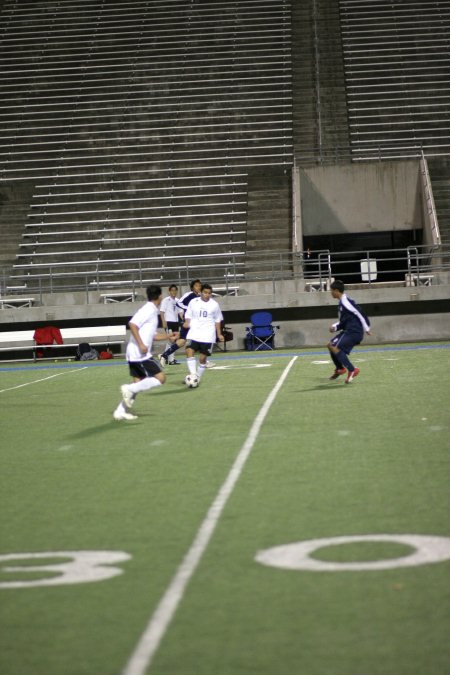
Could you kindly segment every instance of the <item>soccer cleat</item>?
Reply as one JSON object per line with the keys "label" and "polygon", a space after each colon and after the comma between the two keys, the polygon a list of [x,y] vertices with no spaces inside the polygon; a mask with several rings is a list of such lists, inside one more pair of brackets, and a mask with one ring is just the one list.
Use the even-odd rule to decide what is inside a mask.
{"label": "soccer cleat", "polygon": [[133,406],[134,402],[134,396],[133,394],[129,389],[127,384],[121,386],[121,391],[122,399],[126,407],[129,408]]}
{"label": "soccer cleat", "polygon": [[208,368],[212,368],[216,366],[215,362],[208,360],[207,360],[205,365],[207,369]]}
{"label": "soccer cleat", "polygon": [[116,410],[113,415],[114,419],[119,421],[122,420],[134,420],[139,418],[137,416],[127,412],[123,410]]}
{"label": "soccer cleat", "polygon": [[345,381],[346,384],[351,383],[355,377],[359,374],[360,370],[359,368],[355,368],[354,371],[349,371],[347,377]]}
{"label": "soccer cleat", "polygon": [[169,366],[174,365],[179,365],[182,363],[180,362],[175,359],[171,361],[170,360],[168,364]]}
{"label": "soccer cleat", "polygon": [[332,376],[329,377],[330,380],[334,380],[338,378],[340,375],[344,375],[347,372],[345,368],[337,368],[332,375]]}
{"label": "soccer cleat", "polygon": [[167,364],[167,360],[165,356],[162,354],[160,354],[158,358],[159,358],[160,365],[164,368]]}

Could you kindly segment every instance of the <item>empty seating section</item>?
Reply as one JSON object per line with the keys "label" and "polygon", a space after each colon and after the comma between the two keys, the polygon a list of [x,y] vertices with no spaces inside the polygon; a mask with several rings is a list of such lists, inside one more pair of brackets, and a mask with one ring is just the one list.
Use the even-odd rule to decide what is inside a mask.
{"label": "empty seating section", "polygon": [[196,256],[198,270],[220,271],[245,261],[248,171],[251,166],[292,166],[292,94],[291,87],[290,0],[153,0],[131,0],[120,3],[86,3],[81,0],[62,0],[58,3],[4,0],[1,18],[0,180],[9,184],[26,180],[36,185],[13,275],[14,283],[52,276],[52,286],[89,275],[107,281],[153,280],[174,279],[189,257]]}
{"label": "empty seating section", "polygon": [[84,203],[73,192],[62,191],[61,182],[57,191],[48,192],[51,186],[38,186],[39,192],[34,201],[16,266],[33,264],[35,270],[39,266],[52,265],[52,275],[69,267],[80,272],[90,270],[107,272],[109,261],[115,260],[114,273],[132,267],[133,259],[143,265],[152,278],[158,278],[159,273],[172,275],[173,267],[184,263],[176,258],[202,254],[219,258],[231,254],[239,254],[245,247],[246,223],[246,174],[206,175],[186,171],[183,175],[158,179],[141,179],[133,184],[115,182],[114,194],[108,186],[91,186],[91,191],[83,194]]}
{"label": "empty seating section", "polygon": [[422,148],[427,157],[449,155],[450,149],[450,0],[436,0],[429,2],[410,0],[339,0],[345,69],[352,156],[356,160],[395,158],[419,155]]}

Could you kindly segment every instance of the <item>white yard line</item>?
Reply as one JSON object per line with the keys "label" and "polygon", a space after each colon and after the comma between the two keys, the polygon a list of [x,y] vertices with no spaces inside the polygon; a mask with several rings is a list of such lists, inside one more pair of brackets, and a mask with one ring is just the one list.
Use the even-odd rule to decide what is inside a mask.
{"label": "white yard line", "polygon": [[145,629],[123,672],[123,675],[144,675],[152,661],[182,599],[187,586],[196,570],[216,528],[221,515],[250,455],[264,421],[277,395],[294,363],[298,357],[294,356],[290,361],[255,418],[249,433],[226,479],[209,509],[199,529],[191,546],[170,583]]}
{"label": "white yard line", "polygon": [[0,394],[5,392],[10,391],[41,382],[63,375],[64,375],[79,371],[87,368],[87,366],[83,367],[79,367],[75,370],[70,370],[52,375],[47,377],[32,381],[6,389],[0,390]]}

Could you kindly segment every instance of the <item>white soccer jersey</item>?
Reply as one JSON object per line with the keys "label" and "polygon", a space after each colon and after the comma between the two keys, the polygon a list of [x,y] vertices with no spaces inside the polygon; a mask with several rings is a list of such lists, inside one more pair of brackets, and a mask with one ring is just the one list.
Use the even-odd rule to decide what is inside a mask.
{"label": "white soccer jersey", "polygon": [[187,339],[199,342],[211,344],[216,342],[216,328],[215,323],[223,321],[223,316],[220,308],[218,304],[215,300],[211,299],[205,302],[201,297],[197,297],[190,302],[186,313],[185,318],[190,320],[190,327],[187,335]]}
{"label": "white soccer jersey", "polygon": [[179,303],[179,299],[177,297],[167,296],[162,301],[160,307],[160,312],[164,313],[164,317],[167,322],[178,322],[180,309],[176,304]]}
{"label": "white soccer jersey", "polygon": [[151,358],[151,354],[153,339],[158,327],[159,308],[152,302],[146,302],[134,315],[129,321],[138,327],[140,336],[143,342],[148,346],[148,351],[146,355],[142,354],[135,339],[132,334],[127,345],[126,354],[127,361],[136,362]]}

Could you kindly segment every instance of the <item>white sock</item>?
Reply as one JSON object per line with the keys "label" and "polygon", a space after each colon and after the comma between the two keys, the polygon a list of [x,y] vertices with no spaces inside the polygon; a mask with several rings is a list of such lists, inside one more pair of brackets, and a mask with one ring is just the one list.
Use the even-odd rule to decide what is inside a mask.
{"label": "white sock", "polygon": [[189,371],[189,373],[193,375],[197,374],[197,366],[195,357],[191,357],[186,360]]}
{"label": "white sock", "polygon": [[123,402],[124,401],[121,401],[114,412],[128,412],[128,411]]}
{"label": "white sock", "polygon": [[128,385],[129,390],[135,395],[155,387],[161,386],[162,383],[155,377],[147,377],[144,379],[139,381],[132,384]]}
{"label": "white sock", "polygon": [[197,372],[197,373],[199,380],[201,379],[206,369],[206,364],[199,364]]}

